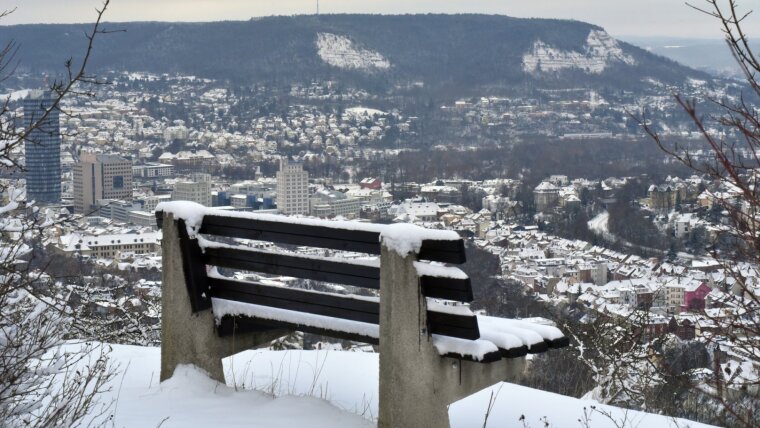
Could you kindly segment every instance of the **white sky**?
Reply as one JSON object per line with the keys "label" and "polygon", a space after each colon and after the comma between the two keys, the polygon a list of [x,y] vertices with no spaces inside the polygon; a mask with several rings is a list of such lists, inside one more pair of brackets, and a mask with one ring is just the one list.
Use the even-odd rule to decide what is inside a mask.
{"label": "white sky", "polygon": [[[686,6],[683,0],[387,0],[320,0],[320,13],[377,13],[392,14],[415,13],[484,13],[528,17],[575,19],[599,25],[615,36],[662,36],[716,38],[722,37],[716,21]],[[252,17],[274,15],[311,14],[316,11],[317,0],[113,0],[106,17],[110,21],[193,21],[246,20]],[[98,0],[0,0],[0,7],[7,9],[17,7],[16,12],[5,18],[2,24],[87,22],[92,20],[95,7],[102,3]],[[742,0],[740,6],[759,10],[745,26],[746,30],[760,29],[760,0]],[[697,6],[707,5],[703,0],[691,0]]]}

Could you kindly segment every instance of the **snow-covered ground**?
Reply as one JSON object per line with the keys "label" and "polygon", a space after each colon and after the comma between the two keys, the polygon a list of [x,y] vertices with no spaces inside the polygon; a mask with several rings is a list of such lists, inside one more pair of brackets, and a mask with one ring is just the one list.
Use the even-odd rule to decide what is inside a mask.
{"label": "snow-covered ground", "polygon": [[536,74],[534,73],[560,71],[566,69],[580,69],[587,73],[600,74],[613,62],[621,62],[628,65],[633,65],[637,62],[633,57],[625,53],[617,41],[602,30],[592,30],[587,37],[583,52],[573,51],[565,51],[545,43],[540,40],[535,41],[531,50],[523,55],[523,70],[527,73]]}
{"label": "snow-covered ground", "polygon": [[370,118],[376,115],[381,116],[387,115],[388,113],[377,109],[362,107],[353,107],[345,109],[345,113],[349,115],[354,116],[354,118]]}
{"label": "snow-covered ground", "polygon": [[391,63],[378,52],[357,47],[347,36],[328,33],[318,33],[316,40],[317,52],[320,58],[328,64],[332,66],[344,69],[355,69],[364,71],[383,70],[390,68]]}
{"label": "snow-covered ground", "polygon": [[608,225],[609,215],[608,211],[605,211],[595,216],[587,224],[590,230],[600,236],[607,238],[611,238],[612,236],[609,231]]}
{"label": "snow-covered ground", "polygon": [[[120,427],[207,427],[212,426],[239,427],[370,427],[377,414],[378,354],[334,351],[279,351],[257,350],[244,352],[224,361],[229,386],[217,384],[192,366],[179,367],[172,378],[159,384],[160,348],[113,345],[112,360],[120,365],[120,373],[112,382],[112,390],[102,398],[115,401],[114,425]],[[625,427],[704,427],[693,422],[598,405],[594,401],[576,399],[506,383],[502,383],[453,404],[450,408],[451,427],[482,427],[492,391],[496,398],[487,426],[524,426],[520,419],[523,414],[526,426],[543,427],[542,417],[555,427],[580,426],[578,421],[593,404],[607,412],[618,422],[626,417],[630,423]],[[616,427],[615,422],[597,413],[590,413],[591,427]]]}

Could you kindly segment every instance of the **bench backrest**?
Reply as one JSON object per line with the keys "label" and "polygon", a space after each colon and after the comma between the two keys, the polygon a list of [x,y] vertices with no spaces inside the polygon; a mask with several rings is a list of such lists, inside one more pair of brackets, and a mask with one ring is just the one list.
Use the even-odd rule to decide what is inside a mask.
{"label": "bench backrest", "polygon": [[[380,261],[354,261],[344,258],[317,257],[261,250],[241,245],[224,245],[208,238],[223,237],[266,241],[276,243],[380,255],[381,248],[379,225],[360,228],[345,229],[345,223],[326,221],[310,221],[305,224],[291,221],[285,216],[278,221],[265,215],[263,219],[215,215],[204,215],[200,225],[195,225],[198,233],[191,238],[184,219],[176,219],[180,239],[183,267],[193,313],[211,308],[211,298],[218,298],[352,321],[379,324],[379,301],[270,285],[257,281],[239,281],[208,274],[208,266],[234,269],[313,280],[378,290],[380,286]],[[280,321],[263,321],[224,316],[219,320],[218,331],[221,336],[267,328],[286,328],[377,344],[379,337],[356,334]],[[459,275],[445,277],[420,274],[419,285],[424,296],[460,302],[472,302],[473,294],[470,279],[459,270]],[[428,309],[427,317],[430,333],[472,340],[481,337],[475,315],[465,315]],[[419,260],[460,264],[466,261],[464,243],[461,239],[451,240],[423,240],[418,256]],[[163,211],[157,211],[158,225],[163,226]]]}

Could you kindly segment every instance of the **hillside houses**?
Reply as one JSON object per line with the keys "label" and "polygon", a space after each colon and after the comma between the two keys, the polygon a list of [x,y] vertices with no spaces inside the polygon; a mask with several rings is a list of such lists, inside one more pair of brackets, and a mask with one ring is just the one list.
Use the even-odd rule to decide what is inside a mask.
{"label": "hillside houses", "polygon": [[648,190],[648,205],[650,209],[659,212],[667,212],[676,208],[678,205],[683,204],[696,202],[700,194],[700,189],[703,184],[702,180],[698,177],[692,177],[686,180],[681,179],[677,177],[667,177],[664,183],[650,186]]}
{"label": "hillside houses", "polygon": [[[667,331],[669,317],[677,316],[675,328],[683,329],[685,316],[690,315],[689,329],[696,326],[697,331],[708,331],[706,312],[724,307],[727,299],[720,297],[739,289],[732,286],[737,282],[712,263],[692,263],[688,266],[638,257],[617,252],[580,241],[567,240],[549,235],[532,228],[528,229],[499,223],[501,227],[490,230],[478,246],[500,256],[503,276],[521,282],[527,290],[555,303],[582,304],[595,311],[618,313],[626,317],[636,310],[644,310],[660,318],[657,325],[650,326],[653,331]],[[746,272],[745,283],[756,284],[760,276],[756,270],[748,266],[741,271]]]}

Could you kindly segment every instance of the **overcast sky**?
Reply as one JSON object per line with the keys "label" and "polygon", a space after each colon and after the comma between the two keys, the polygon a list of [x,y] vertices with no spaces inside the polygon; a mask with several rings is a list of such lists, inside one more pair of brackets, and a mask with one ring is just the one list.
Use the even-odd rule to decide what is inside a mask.
{"label": "overcast sky", "polygon": [[[682,0],[367,0],[320,0],[320,13],[382,13],[386,14],[409,13],[480,13],[499,14],[522,17],[561,18],[581,20],[602,26],[614,36],[666,36],[712,38],[720,38],[721,34],[716,21],[687,7]],[[246,20],[252,17],[274,15],[309,14],[315,13],[317,0],[112,0],[107,16],[108,21],[191,21]],[[94,15],[93,9],[102,2],[95,0],[0,0],[0,5],[6,9],[17,7],[16,12],[4,19],[3,24],[89,22]],[[749,30],[760,29],[760,0],[744,0],[741,5],[759,10],[745,26]],[[692,0],[700,6],[705,0]]]}

